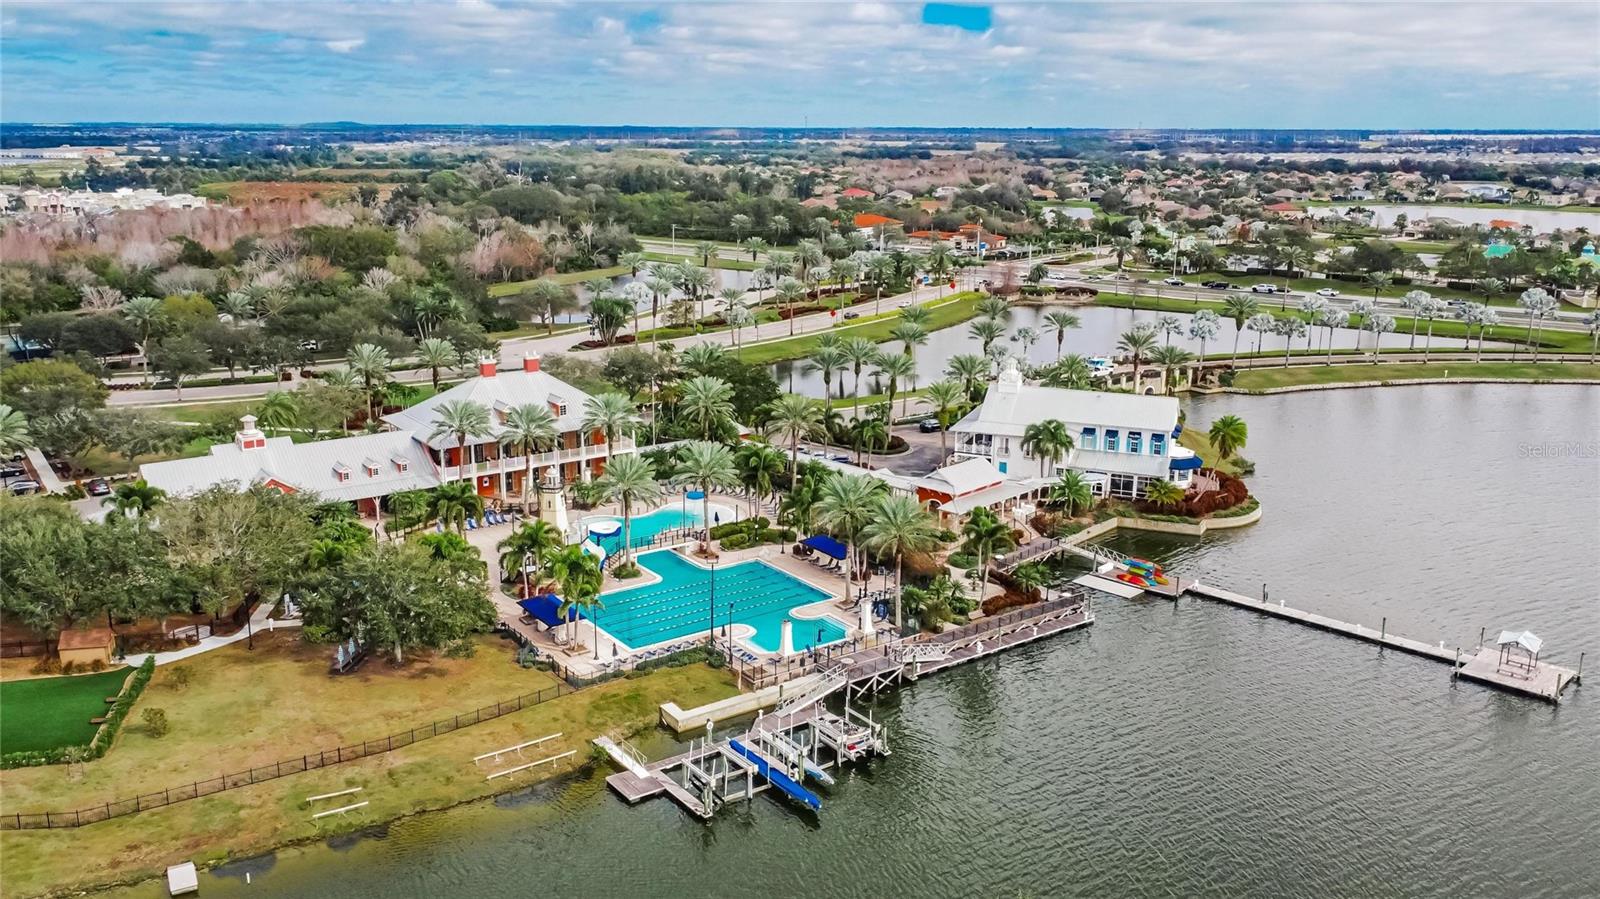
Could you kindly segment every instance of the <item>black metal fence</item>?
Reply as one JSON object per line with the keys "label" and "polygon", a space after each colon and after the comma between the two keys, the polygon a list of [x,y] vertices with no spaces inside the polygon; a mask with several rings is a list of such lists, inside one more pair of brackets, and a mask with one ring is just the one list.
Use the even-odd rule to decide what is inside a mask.
{"label": "black metal fence", "polygon": [[0,830],[70,828],[135,814],[222,792],[388,752],[543,703],[575,691],[563,683],[520,696],[380,738],[306,753],[269,764],[105,803],[77,810],[8,814],[0,817]]}

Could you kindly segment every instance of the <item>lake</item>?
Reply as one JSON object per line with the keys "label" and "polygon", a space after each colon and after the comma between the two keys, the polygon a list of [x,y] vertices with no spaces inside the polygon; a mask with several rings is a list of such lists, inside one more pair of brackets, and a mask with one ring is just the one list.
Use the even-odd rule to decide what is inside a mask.
{"label": "lake", "polygon": [[[560,896],[1177,896],[1590,897],[1600,882],[1600,703],[1592,684],[1553,706],[1450,679],[1444,666],[1199,600],[1101,600],[1094,627],[934,676],[881,697],[874,713],[887,722],[893,755],[843,775],[813,817],[763,795],[702,825],[662,798],[630,808],[606,791],[600,775],[557,783],[202,874],[201,896],[359,899]],[[1251,485],[1267,509],[1262,524],[1200,540],[1131,535],[1110,542],[1247,593],[1268,582],[1274,599],[1374,625],[1387,614],[1391,631],[1472,647],[1481,628],[1530,628],[1545,638],[1550,660],[1573,666],[1581,649],[1600,659],[1596,537],[1600,532],[1600,389],[1567,386],[1463,385],[1336,391],[1266,397],[1224,395],[1186,401],[1191,427],[1234,413],[1250,422]],[[673,743],[657,734],[646,751],[665,755]],[[154,897],[165,893],[151,883],[127,894]]]}

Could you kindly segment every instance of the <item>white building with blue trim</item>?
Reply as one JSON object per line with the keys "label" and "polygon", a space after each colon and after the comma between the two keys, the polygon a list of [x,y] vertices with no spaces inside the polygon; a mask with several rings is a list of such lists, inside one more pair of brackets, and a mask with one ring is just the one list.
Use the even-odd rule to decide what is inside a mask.
{"label": "white building with blue trim", "polygon": [[[1162,479],[1187,488],[1202,462],[1191,450],[1178,444],[1179,404],[1175,397],[1062,389],[1025,384],[1015,361],[1010,359],[980,405],[950,428],[956,459],[987,458],[1003,476],[1020,481],[1056,480],[1064,469],[1080,471],[1090,483],[1096,495],[1129,499],[1142,498],[1149,483]],[[1064,459],[1047,465],[1041,476],[1040,459],[1023,449],[1023,436],[1029,425],[1053,419],[1066,423],[1076,446]]]}

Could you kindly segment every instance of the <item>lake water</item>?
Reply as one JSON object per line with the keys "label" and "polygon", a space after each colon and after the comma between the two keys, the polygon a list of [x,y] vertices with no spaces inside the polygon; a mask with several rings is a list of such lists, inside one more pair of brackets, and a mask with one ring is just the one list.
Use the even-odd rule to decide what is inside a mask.
{"label": "lake water", "polygon": [[[1600,884],[1600,706],[1592,683],[1554,706],[1451,680],[1444,666],[1211,603],[1100,599],[1094,627],[929,678],[880,698],[874,712],[888,724],[893,755],[843,775],[815,817],[765,796],[701,825],[663,798],[630,808],[606,791],[600,776],[563,781],[337,841],[288,851],[201,876],[201,896],[363,899],[558,896],[1131,896],[1594,897]],[[1549,659],[1572,666],[1583,649],[1600,665],[1596,540],[1600,533],[1600,390],[1584,387],[1473,385],[1338,391],[1270,397],[1216,396],[1188,402],[1191,427],[1230,413],[1247,419],[1263,523],[1201,540],[1132,536],[1113,543],[1243,592],[1268,582],[1274,598],[1403,633],[1473,647],[1480,628],[1530,628],[1545,638]],[[672,741],[658,734],[646,751],[665,755]],[[164,895],[154,883],[133,893]]]}
{"label": "lake water", "polygon": [[[1523,209],[1449,205],[1361,203],[1357,205],[1374,213],[1374,223],[1380,227],[1392,227],[1396,216],[1404,213],[1412,223],[1430,217],[1447,218],[1468,225],[1488,226],[1491,220],[1509,220],[1532,228],[1537,233],[1547,233],[1559,229],[1570,231],[1586,226],[1591,232],[1600,231],[1600,213],[1553,209]],[[1347,206],[1327,207],[1341,214],[1351,207]]]}
{"label": "lake water", "polygon": [[[1119,336],[1137,323],[1156,321],[1160,312],[1093,306],[1069,308],[1081,321],[1081,327],[1067,332],[1062,351],[1088,356],[1113,354]],[[927,343],[914,351],[917,362],[917,385],[924,386],[943,377],[950,356],[981,353],[981,341],[970,334],[968,323],[932,332]],[[1058,358],[1054,333],[1043,330],[1043,316],[1054,307],[1016,306],[1011,309],[1006,345],[1014,355],[1023,353],[1022,345],[1013,339],[1019,327],[1032,327],[1043,336],[1027,353],[1029,363],[1045,364]],[[821,374],[813,371],[804,359],[774,364],[773,372],[780,385],[795,392],[818,398],[825,396]],[[1231,352],[1236,329],[1232,319],[1221,319],[1219,337],[1206,343],[1206,354]],[[1372,334],[1341,328],[1332,334],[1335,348],[1371,347]],[[1326,346],[1327,329],[1314,328],[1295,342],[1295,349],[1305,349],[1308,337],[1319,348]],[[862,394],[881,394],[887,386],[865,370],[862,375]],[[1392,347],[1409,346],[1410,331],[1383,334],[1382,345]],[[1262,351],[1283,351],[1285,337],[1268,333],[1261,338]],[[854,388],[853,373],[834,379],[835,396],[847,396]],[[1240,353],[1255,349],[1257,333],[1246,330],[1239,339]],[[1466,343],[1460,338],[1434,337],[1435,348],[1459,348]],[[1184,336],[1172,336],[1172,343],[1198,353],[1199,343]],[[903,342],[891,341],[880,345],[885,352],[903,352]],[[1277,309],[1265,296],[1261,301],[1264,308]],[[1186,328],[1191,316],[1179,314]]]}

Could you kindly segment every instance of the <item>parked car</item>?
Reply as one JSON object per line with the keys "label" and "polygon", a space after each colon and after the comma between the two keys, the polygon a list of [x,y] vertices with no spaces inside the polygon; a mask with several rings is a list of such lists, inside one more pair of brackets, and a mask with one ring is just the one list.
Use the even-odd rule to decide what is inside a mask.
{"label": "parked car", "polygon": [[1163,284],[1170,286],[1186,286],[1184,281],[1182,279],[1175,277],[1170,277],[1163,280]]}
{"label": "parked car", "polygon": [[26,472],[23,467],[15,465],[7,465],[0,468],[0,479],[8,479],[25,476]]}
{"label": "parked car", "polygon": [[919,431],[923,433],[936,433],[941,429],[938,420],[933,418],[922,419],[918,424]]}
{"label": "parked car", "polygon": [[830,457],[831,461],[838,463],[849,463],[850,459],[848,455],[838,454]]}
{"label": "parked car", "polygon": [[1325,287],[1316,291],[1316,295],[1328,298],[1338,297],[1341,293],[1337,290],[1332,288]]}
{"label": "parked car", "polygon": [[1255,293],[1271,294],[1279,292],[1275,284],[1257,284],[1250,287],[1251,291]]}
{"label": "parked car", "polygon": [[107,481],[102,478],[94,478],[84,483],[84,488],[88,495],[95,497],[103,497],[109,495],[112,491]]}
{"label": "parked car", "polygon": [[38,490],[40,486],[36,481],[26,478],[11,481],[6,485],[7,489],[14,495],[19,495],[32,493]]}

